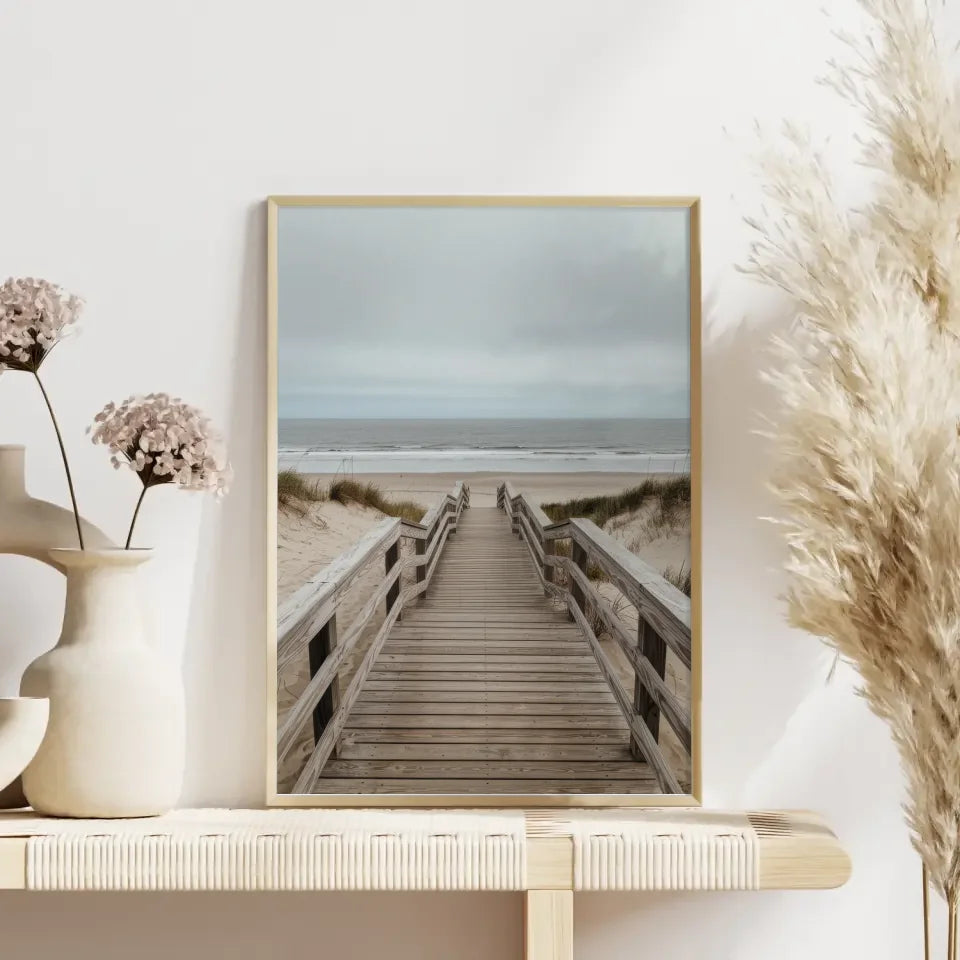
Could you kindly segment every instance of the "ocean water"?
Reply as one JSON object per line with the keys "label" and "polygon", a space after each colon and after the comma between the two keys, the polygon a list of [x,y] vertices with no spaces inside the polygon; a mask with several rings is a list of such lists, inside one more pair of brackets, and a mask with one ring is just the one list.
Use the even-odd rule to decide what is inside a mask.
{"label": "ocean water", "polygon": [[690,422],[685,419],[476,419],[384,420],[280,419],[279,424],[279,467],[310,473],[353,472],[357,473],[538,472],[690,472]]}

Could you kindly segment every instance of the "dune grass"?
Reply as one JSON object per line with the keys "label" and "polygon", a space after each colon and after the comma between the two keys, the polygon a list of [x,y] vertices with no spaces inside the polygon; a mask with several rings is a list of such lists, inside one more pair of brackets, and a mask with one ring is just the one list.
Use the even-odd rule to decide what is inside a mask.
{"label": "dune grass", "polygon": [[665,579],[688,597],[691,597],[691,570],[682,568],[678,570],[672,567],[667,567],[662,574]]}
{"label": "dune grass", "polygon": [[[678,475],[661,478],[648,478],[638,485],[617,494],[595,496],[541,505],[544,511],[554,523],[577,517],[590,519],[602,529],[609,525],[611,531],[629,522],[631,515],[649,503],[653,504],[653,509],[644,520],[642,536],[626,545],[637,554],[641,543],[646,543],[663,534],[668,534],[689,515],[691,499],[690,475]],[[690,595],[690,572],[668,568],[663,573],[664,578],[686,594]],[[600,567],[591,561],[586,571],[591,580],[606,580]],[[557,542],[556,551],[570,556],[569,544]]]}
{"label": "dune grass", "polygon": [[384,494],[376,484],[344,478],[336,480],[331,483],[327,492],[330,499],[344,504],[353,503],[374,508],[389,516],[397,517],[413,522],[419,522],[426,513],[426,508],[416,502],[408,500],[392,500]]}
{"label": "dune grass", "polygon": [[618,516],[636,511],[650,501],[656,504],[655,510],[650,519],[652,528],[667,528],[684,512],[689,510],[691,498],[690,475],[677,475],[664,478],[647,478],[643,482],[620,493],[567,500],[562,502],[543,504],[542,508],[553,522],[560,522],[574,517],[589,518],[601,528]]}
{"label": "dune grass", "polygon": [[294,470],[286,469],[278,472],[278,507],[299,513],[305,513],[310,504],[325,501],[327,497],[326,492],[318,481],[312,480]]}
{"label": "dune grass", "polygon": [[419,523],[427,509],[416,502],[408,500],[392,500],[382,492],[378,486],[372,483],[363,483],[347,478],[336,479],[325,486],[318,480],[313,480],[297,471],[288,469],[278,472],[278,507],[303,515],[312,504],[329,500],[345,504],[351,503],[374,508],[387,515]]}

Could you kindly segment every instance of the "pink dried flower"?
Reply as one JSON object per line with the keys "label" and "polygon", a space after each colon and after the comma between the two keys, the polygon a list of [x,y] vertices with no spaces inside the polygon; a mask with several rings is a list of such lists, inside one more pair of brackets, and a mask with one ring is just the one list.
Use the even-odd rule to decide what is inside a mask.
{"label": "pink dried flower", "polygon": [[198,408],[163,393],[151,393],[144,397],[128,397],[120,406],[110,402],[96,415],[91,438],[93,443],[106,445],[112,452],[111,461],[117,469],[125,463],[136,472],[145,487],[172,482],[188,490],[210,490],[222,495],[227,491],[231,475],[220,436],[207,418]]}
{"label": "pink dried flower", "polygon": [[68,327],[75,323],[84,302],[74,295],[67,294],[58,286],[45,280],[30,278],[9,278],[0,288],[0,369],[23,370],[35,373],[53,348],[65,335]]}
{"label": "pink dried flower", "polygon": [[51,400],[41,380],[39,370],[45,358],[66,334],[68,327],[74,323],[82,307],[82,299],[66,294],[61,288],[45,280],[30,278],[9,278],[0,288],[0,373],[9,370],[25,371],[33,375],[45,401],[56,435],[66,476],[80,548],[84,549],[84,539],[77,499],[65,446]]}
{"label": "pink dried flower", "polygon": [[96,415],[91,438],[93,443],[106,445],[111,451],[111,461],[116,469],[126,464],[140,477],[143,486],[125,543],[129,547],[140,506],[148,488],[172,482],[187,490],[214,491],[220,496],[227,492],[232,475],[221,438],[207,417],[197,408],[163,393],[152,393],[142,397],[129,397],[119,405],[110,402]]}

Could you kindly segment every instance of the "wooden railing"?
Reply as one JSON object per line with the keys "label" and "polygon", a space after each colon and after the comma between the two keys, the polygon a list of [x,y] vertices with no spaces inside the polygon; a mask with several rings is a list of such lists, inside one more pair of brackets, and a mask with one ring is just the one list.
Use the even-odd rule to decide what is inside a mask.
{"label": "wooden railing", "polygon": [[[692,666],[691,602],[681,591],[588,519],[571,519],[554,524],[539,506],[507,483],[498,486],[497,503],[511,519],[512,529],[525,542],[546,594],[562,600],[585,636],[629,727],[631,754],[651,765],[664,793],[684,793],[659,746],[660,716],[666,720],[689,755],[692,741],[690,709],[665,684],[666,653],[668,646],[688,669]],[[636,638],[586,573],[588,562],[593,562],[639,612]],[[633,696],[627,694],[588,619],[591,609],[619,646],[635,674]],[[554,569],[566,570],[569,590],[554,583]],[[556,544],[561,541],[571,542],[571,557],[556,554]]]}
{"label": "wooden railing", "polygon": [[[283,604],[278,612],[277,682],[287,666],[307,653],[311,676],[307,686],[279,723],[277,740],[278,764],[285,758],[296,743],[305,724],[312,719],[314,747],[294,787],[293,793],[310,793],[328,759],[337,753],[338,743],[349,714],[393,624],[399,619],[404,605],[427,590],[448,536],[455,531],[461,511],[469,505],[469,488],[460,482],[417,523],[388,517],[366,533],[357,544],[330,563]],[[338,609],[349,587],[383,553],[385,575],[354,619],[345,629],[338,622]],[[337,675],[382,601],[386,606],[386,616],[345,691],[341,691]],[[400,559],[400,541],[405,538],[415,542],[415,556]],[[401,581],[404,570],[415,569],[415,582],[404,589]]]}

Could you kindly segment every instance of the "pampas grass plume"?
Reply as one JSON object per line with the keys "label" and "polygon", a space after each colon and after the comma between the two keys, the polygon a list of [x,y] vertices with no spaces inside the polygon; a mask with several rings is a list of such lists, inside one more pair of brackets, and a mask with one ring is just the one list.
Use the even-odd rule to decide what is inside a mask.
{"label": "pampas grass plume", "polygon": [[790,622],[821,637],[860,672],[863,697],[890,728],[907,778],[906,821],[930,877],[955,911],[960,887],[960,343],[960,110],[956,84],[937,45],[935,13],[920,0],[860,0],[870,26],[862,38],[845,37],[850,56],[832,65],[826,82],[860,111],[870,133],[860,146],[872,195],[856,209],[840,205],[828,164],[808,137],[789,125],[779,143],[759,157],[765,192],[764,214],[748,221],[756,232],[746,271],[787,293],[796,315],[789,332],[776,343],[777,360],[769,377],[781,398],[772,433],[779,461],[773,483],[780,505],[778,519],[788,544],[788,605]]}

